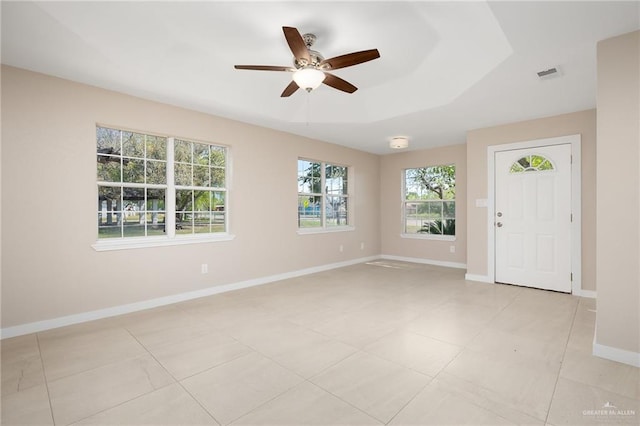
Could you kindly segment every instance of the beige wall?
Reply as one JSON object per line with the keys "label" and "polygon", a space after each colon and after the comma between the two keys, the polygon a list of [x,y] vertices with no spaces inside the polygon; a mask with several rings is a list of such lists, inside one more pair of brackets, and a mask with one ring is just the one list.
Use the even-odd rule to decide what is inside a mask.
{"label": "beige wall", "polygon": [[[640,305],[640,222],[638,97],[638,33],[602,42],[599,46],[598,113],[598,257],[596,262],[596,110],[591,110],[469,131],[466,144],[390,155],[381,157],[313,140],[8,67],[2,67],[2,177],[2,248],[2,328],[335,263],[383,254],[443,262],[466,263],[468,275],[487,275],[487,209],[475,206],[475,200],[487,198],[487,146],[574,134],[582,135],[582,289],[598,291],[598,343],[638,353],[640,330],[638,314]],[[95,129],[97,123],[230,145],[233,178],[229,204],[233,241],[97,253],[90,247],[96,238]],[[355,231],[312,235],[296,234],[296,160],[298,156],[353,165]],[[455,162],[457,169],[457,237],[455,242],[401,239],[401,172],[405,168]],[[610,233],[611,205],[627,213],[624,233]],[[200,274],[200,264],[209,263],[209,274]],[[456,253],[449,253],[450,245],[456,246]],[[255,215],[263,207],[268,212]]]}
{"label": "beige wall", "polygon": [[[124,95],[9,67],[2,67],[2,74],[2,322],[3,328],[278,274],[371,256],[379,254],[379,156]],[[234,241],[104,252],[96,252],[91,246],[97,235],[95,139],[96,123],[229,145],[233,171],[229,207]],[[297,235],[296,192],[297,160],[298,156],[353,165],[355,231],[312,235]],[[200,272],[201,263],[209,263],[209,273],[205,275]]]}
{"label": "beige wall", "polygon": [[596,334],[596,344],[636,353],[638,366],[640,366],[640,273],[640,199],[638,188],[640,181],[639,163],[640,153],[640,31],[628,34],[598,43],[598,77],[597,100],[598,113],[597,176],[598,205],[597,212],[597,274],[598,296]]}
{"label": "beige wall", "polygon": [[[466,179],[466,146],[462,144],[426,150],[397,153],[383,156],[380,163],[380,216],[381,254],[388,255],[440,262],[460,264],[466,263]],[[401,238],[403,228],[402,211],[402,183],[403,171],[408,168],[413,168],[445,164],[456,164],[456,241],[447,241]],[[450,246],[455,246],[455,253],[450,253]]]}
{"label": "beige wall", "polygon": [[595,214],[596,198],[595,192],[596,178],[595,168],[596,160],[596,110],[589,110],[579,112],[515,123],[469,131],[467,135],[467,217],[467,274],[487,277],[488,271],[487,246],[488,242],[487,225],[487,207],[476,207],[476,199],[487,199],[487,146],[577,134],[581,134],[582,177],[582,290],[596,290],[595,269],[595,232],[596,218]]}

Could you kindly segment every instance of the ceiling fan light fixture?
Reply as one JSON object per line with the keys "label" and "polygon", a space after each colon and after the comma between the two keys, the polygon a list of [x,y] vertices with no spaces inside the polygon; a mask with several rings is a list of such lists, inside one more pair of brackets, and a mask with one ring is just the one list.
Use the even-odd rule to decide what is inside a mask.
{"label": "ceiling fan light fixture", "polygon": [[391,138],[390,143],[390,147],[394,149],[403,149],[408,147],[408,138],[403,136],[397,136],[399,137],[395,137]]}
{"label": "ceiling fan light fixture", "polygon": [[306,67],[296,71],[292,77],[295,82],[299,87],[304,89],[308,92],[312,91],[322,84],[326,76],[323,72],[313,67]]}

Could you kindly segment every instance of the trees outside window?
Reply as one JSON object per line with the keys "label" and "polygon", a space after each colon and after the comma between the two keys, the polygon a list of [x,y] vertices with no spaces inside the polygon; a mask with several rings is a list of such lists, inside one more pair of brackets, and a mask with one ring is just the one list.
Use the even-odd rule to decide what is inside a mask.
{"label": "trees outside window", "polygon": [[407,169],[404,173],[404,199],[403,206],[404,234],[442,235],[455,236],[455,165],[439,165],[435,166]]}
{"label": "trees outside window", "polygon": [[97,153],[98,219],[98,239],[163,236],[171,238],[178,234],[226,233],[226,148],[209,144],[97,126]]}
{"label": "trees outside window", "polygon": [[298,159],[298,228],[335,228],[350,225],[348,178],[349,170],[347,166],[332,164],[314,160]]}
{"label": "trees outside window", "polygon": [[191,234],[225,232],[225,184],[225,177],[226,149],[218,146],[190,141],[174,139],[174,162],[176,229],[176,234]]}

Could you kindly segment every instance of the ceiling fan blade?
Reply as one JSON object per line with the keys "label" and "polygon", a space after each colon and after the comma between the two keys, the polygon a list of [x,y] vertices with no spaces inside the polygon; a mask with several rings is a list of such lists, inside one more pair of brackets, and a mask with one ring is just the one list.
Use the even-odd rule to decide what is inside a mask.
{"label": "ceiling fan blade", "polygon": [[292,67],[282,66],[278,66],[258,65],[235,65],[234,68],[241,70],[248,70],[271,71],[285,71],[292,72],[296,69]]}
{"label": "ceiling fan blade", "polygon": [[379,58],[380,55],[377,49],[373,49],[364,51],[355,52],[339,56],[323,60],[320,64],[320,66],[327,64],[329,65],[331,70],[347,67],[355,65]]}
{"label": "ceiling fan blade", "polygon": [[290,27],[283,27],[283,31],[288,44],[293,54],[296,59],[305,59],[309,63],[311,62],[311,58],[309,52],[303,39],[299,32],[296,28]]}
{"label": "ceiling fan blade", "polygon": [[325,72],[325,78],[323,82],[325,84],[336,89],[349,93],[352,93],[359,89],[357,87],[346,81],[332,74]]}
{"label": "ceiling fan blade", "polygon": [[280,96],[283,97],[288,97],[292,95],[293,93],[299,89],[299,87],[295,81],[291,81],[291,82],[284,90]]}

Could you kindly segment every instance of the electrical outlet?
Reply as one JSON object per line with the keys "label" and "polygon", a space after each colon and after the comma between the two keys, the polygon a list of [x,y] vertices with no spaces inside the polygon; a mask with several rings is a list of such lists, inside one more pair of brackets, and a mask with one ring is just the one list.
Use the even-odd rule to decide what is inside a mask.
{"label": "electrical outlet", "polygon": [[450,247],[450,253],[455,253],[455,247],[456,246],[452,245]]}
{"label": "electrical outlet", "polygon": [[208,264],[201,264],[201,273],[203,274],[207,274],[208,272]]}
{"label": "electrical outlet", "polygon": [[341,244],[339,247],[339,251],[342,252],[344,251],[344,246]]}
{"label": "electrical outlet", "polygon": [[363,242],[361,242],[360,247],[361,250],[364,250],[365,246],[365,243]]}

